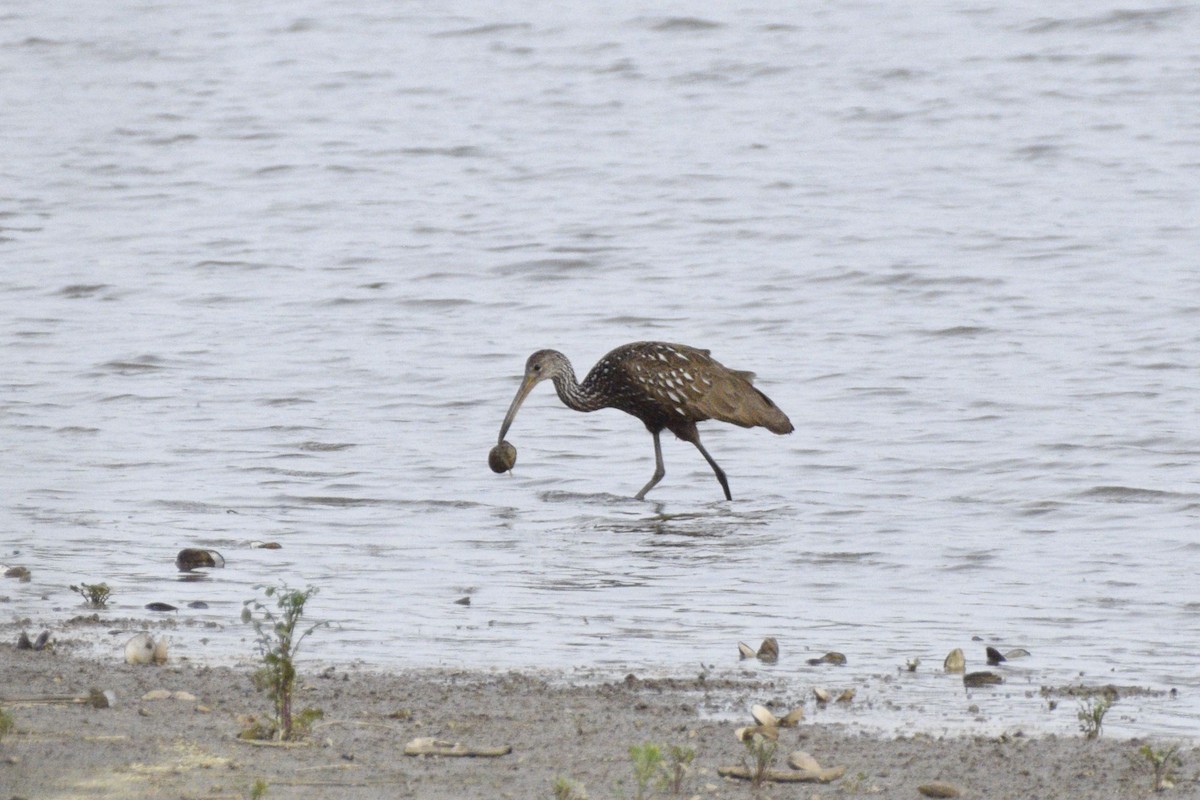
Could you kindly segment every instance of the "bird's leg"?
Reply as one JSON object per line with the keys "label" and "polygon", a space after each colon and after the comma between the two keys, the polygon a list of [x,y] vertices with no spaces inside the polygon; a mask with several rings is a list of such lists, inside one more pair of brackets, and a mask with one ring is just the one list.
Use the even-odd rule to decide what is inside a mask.
{"label": "bird's leg", "polygon": [[725,473],[719,466],[703,446],[697,434],[691,441],[697,448],[704,457],[713,470],[724,491],[726,500],[732,501],[732,498]]}
{"label": "bird's leg", "polygon": [[[665,469],[662,455],[659,431],[651,431],[653,438],[655,451],[656,465],[655,472],[650,480],[639,492],[634,498],[640,501],[645,499],[645,495],[665,476]],[[720,478],[724,481],[723,474]]]}

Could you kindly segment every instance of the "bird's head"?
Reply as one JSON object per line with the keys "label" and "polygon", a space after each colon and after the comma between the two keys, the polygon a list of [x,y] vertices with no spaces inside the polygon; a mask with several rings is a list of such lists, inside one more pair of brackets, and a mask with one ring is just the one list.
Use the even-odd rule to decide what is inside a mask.
{"label": "bird's head", "polygon": [[527,360],[523,379],[512,402],[501,427],[499,439],[503,439],[514,419],[519,408],[533,387],[543,380],[565,377],[571,373],[570,363],[563,354],[555,350],[546,349],[535,352]]}
{"label": "bird's head", "polygon": [[570,369],[570,365],[566,357],[559,351],[547,349],[535,352],[527,359],[524,380],[534,385],[542,380],[551,379],[566,375]]}

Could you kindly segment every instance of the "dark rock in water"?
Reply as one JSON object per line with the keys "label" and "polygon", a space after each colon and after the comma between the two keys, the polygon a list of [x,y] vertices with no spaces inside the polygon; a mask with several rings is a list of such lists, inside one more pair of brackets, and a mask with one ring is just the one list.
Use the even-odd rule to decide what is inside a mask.
{"label": "dark rock in water", "polygon": [[194,569],[208,567],[212,568],[225,566],[225,561],[222,555],[215,550],[195,548],[185,548],[179,552],[176,558],[176,566],[181,571],[190,571]]}
{"label": "dark rock in water", "polygon": [[516,465],[517,453],[515,446],[505,440],[493,447],[489,453],[488,458],[489,467],[497,474],[509,471]]}
{"label": "dark rock in water", "polygon": [[50,630],[44,630],[33,643],[33,649],[36,651],[40,651],[46,648],[50,640]]}
{"label": "dark rock in water", "polygon": [[990,646],[986,648],[987,664],[993,666],[997,665],[1002,662],[1006,661],[1005,656],[1000,653],[996,648]]}
{"label": "dark rock in water", "polygon": [[162,602],[151,602],[144,607],[148,610],[159,612],[164,612],[177,611],[178,607]]}
{"label": "dark rock in water", "polygon": [[1004,681],[1002,677],[995,673],[987,671],[980,671],[964,674],[963,681],[965,687],[972,688],[1002,684]]}
{"label": "dark rock in water", "polygon": [[454,603],[459,605],[468,606],[471,604],[471,600],[470,596],[464,596],[454,601]]}
{"label": "dark rock in water", "polygon": [[766,663],[774,663],[778,661],[779,655],[779,648],[777,640],[773,637],[767,637],[762,643],[756,655],[758,659]]}
{"label": "dark rock in water", "polygon": [[31,582],[31,574],[28,568],[21,566],[13,566],[6,569],[5,568],[4,577],[15,578],[19,579],[22,582]]}
{"label": "dark rock in water", "polygon": [[33,650],[33,645],[26,632],[22,631],[19,636],[16,645],[16,649],[21,650]]}
{"label": "dark rock in water", "polygon": [[193,601],[187,604],[189,608],[198,609],[206,609],[210,607],[206,602],[202,601]]}
{"label": "dark rock in water", "polygon": [[846,665],[847,661],[846,656],[840,652],[830,651],[821,657],[807,660],[807,664],[815,666],[822,664],[829,664],[842,666]]}

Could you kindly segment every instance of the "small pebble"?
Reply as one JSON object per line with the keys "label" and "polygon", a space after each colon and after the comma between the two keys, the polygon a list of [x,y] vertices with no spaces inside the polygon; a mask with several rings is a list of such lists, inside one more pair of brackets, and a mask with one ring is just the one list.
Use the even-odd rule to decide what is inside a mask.
{"label": "small pebble", "polygon": [[918,787],[918,791],[925,796],[933,798],[955,798],[961,796],[961,790],[952,784],[940,781],[929,782]]}

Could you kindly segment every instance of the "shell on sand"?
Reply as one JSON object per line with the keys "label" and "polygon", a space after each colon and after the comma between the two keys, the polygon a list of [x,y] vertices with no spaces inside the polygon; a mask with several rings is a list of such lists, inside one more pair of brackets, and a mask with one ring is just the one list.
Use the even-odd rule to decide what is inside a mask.
{"label": "shell on sand", "polygon": [[751,715],[758,724],[765,727],[777,727],[780,723],[778,718],[768,709],[764,705],[756,704],[751,707]]}
{"label": "shell on sand", "polygon": [[168,655],[169,637],[164,636],[154,643],[152,656],[154,664],[165,664],[168,659]]}
{"label": "shell on sand", "polygon": [[176,559],[176,566],[181,571],[190,571],[197,568],[210,567],[225,567],[225,560],[221,554],[214,550],[197,548],[186,548],[178,552]]}
{"label": "shell on sand", "polygon": [[770,726],[756,725],[752,726],[741,727],[735,730],[735,736],[740,741],[751,741],[755,735],[759,735],[768,740],[774,741],[778,739],[778,726]]}
{"label": "shell on sand", "polygon": [[155,655],[155,643],[150,634],[143,632],[132,637],[125,645],[125,658],[127,664],[148,664],[153,663]]}
{"label": "shell on sand", "polygon": [[822,768],[815,758],[805,751],[795,751],[788,756],[788,765],[794,769],[815,772],[819,772]]}
{"label": "shell on sand", "polygon": [[773,663],[779,660],[779,646],[777,640],[773,637],[769,637],[764,639],[756,655],[759,660],[768,663]]}
{"label": "shell on sand", "polygon": [[803,707],[797,707],[779,720],[779,727],[795,727],[804,717],[804,712]]}

